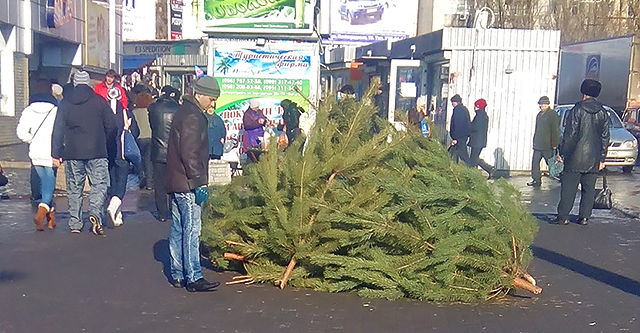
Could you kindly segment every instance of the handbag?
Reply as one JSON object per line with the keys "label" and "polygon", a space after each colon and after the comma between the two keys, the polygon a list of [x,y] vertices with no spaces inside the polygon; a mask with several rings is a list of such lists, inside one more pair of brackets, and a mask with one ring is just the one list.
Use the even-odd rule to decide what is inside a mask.
{"label": "handbag", "polygon": [[[123,159],[131,163],[135,164],[139,164],[142,160],[140,151],[135,138],[127,126],[123,130],[121,138],[122,149]],[[129,123],[126,115],[126,109],[123,109],[123,113],[124,123],[125,126]]]}
{"label": "handbag", "polygon": [[603,172],[603,189],[596,189],[595,194],[595,198],[593,208],[596,209],[612,209],[612,194],[611,190],[607,186],[606,176]]}
{"label": "handbag", "polygon": [[562,161],[558,162],[556,158],[558,154],[557,153],[552,157],[547,160],[547,163],[549,171],[549,176],[553,178],[556,178],[560,177],[564,167],[564,163]]}

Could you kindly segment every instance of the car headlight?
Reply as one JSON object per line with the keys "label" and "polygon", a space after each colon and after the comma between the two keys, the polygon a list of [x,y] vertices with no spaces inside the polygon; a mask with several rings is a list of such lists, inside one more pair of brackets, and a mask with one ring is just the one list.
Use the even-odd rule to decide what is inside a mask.
{"label": "car headlight", "polygon": [[623,144],[623,147],[628,148],[636,148],[638,147],[638,143],[636,139],[632,140],[625,141]]}

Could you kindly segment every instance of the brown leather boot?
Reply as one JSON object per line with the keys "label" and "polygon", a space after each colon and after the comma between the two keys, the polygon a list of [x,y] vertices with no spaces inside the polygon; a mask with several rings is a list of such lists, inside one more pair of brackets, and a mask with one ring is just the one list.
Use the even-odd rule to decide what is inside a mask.
{"label": "brown leather boot", "polygon": [[44,229],[44,220],[46,216],[46,214],[50,211],[49,206],[43,203],[38,204],[38,209],[35,215],[33,220],[35,224],[38,231],[43,231]]}
{"label": "brown leather boot", "polygon": [[55,209],[53,207],[46,213],[47,225],[49,229],[52,229],[56,227]]}

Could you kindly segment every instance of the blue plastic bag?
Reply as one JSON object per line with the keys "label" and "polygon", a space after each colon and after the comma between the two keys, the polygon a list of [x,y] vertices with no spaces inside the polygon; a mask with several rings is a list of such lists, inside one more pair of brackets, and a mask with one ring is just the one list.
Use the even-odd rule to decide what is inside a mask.
{"label": "blue plastic bag", "polygon": [[429,137],[429,126],[427,120],[426,122],[426,118],[423,118],[420,123],[420,127],[423,135],[425,137]]}
{"label": "blue plastic bag", "polygon": [[208,187],[206,186],[201,186],[195,189],[195,204],[200,205],[204,203],[208,200],[209,192]]}

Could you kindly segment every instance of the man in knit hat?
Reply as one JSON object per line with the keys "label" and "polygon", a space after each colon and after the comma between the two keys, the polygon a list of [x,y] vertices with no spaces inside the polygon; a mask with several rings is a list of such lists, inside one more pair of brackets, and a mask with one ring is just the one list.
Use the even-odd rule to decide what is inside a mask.
{"label": "man in knit hat", "polygon": [[604,163],[610,138],[609,121],[609,116],[602,103],[596,100],[601,90],[601,83],[592,79],[585,79],[582,84],[580,90],[583,95],[583,100],[575,104],[567,116],[562,142],[559,149],[560,155],[559,160],[564,159],[564,169],[561,182],[561,196],[558,206],[556,224],[568,225],[569,214],[573,206],[579,182],[582,189],[578,219],[577,223],[583,225],[587,224],[592,212],[595,196],[595,184],[598,172],[604,169]]}
{"label": "man in knit hat", "polygon": [[456,162],[460,159],[467,164],[470,164],[467,145],[471,132],[471,128],[469,111],[462,103],[461,95],[455,94],[451,99],[451,103],[453,107],[453,110],[450,123],[450,131],[449,133],[452,140],[451,143],[451,152]]}
{"label": "man in knit hat", "polygon": [[543,157],[547,161],[554,156],[554,152],[557,148],[560,140],[560,120],[558,115],[554,110],[550,108],[550,101],[547,96],[543,96],[538,101],[539,111],[536,117],[535,129],[533,139],[533,152],[531,173],[532,181],[526,184],[529,186],[539,187],[541,184],[540,162]]}
{"label": "man in knit hat", "polygon": [[91,231],[97,235],[103,235],[102,216],[104,203],[106,199],[109,180],[107,142],[115,140],[117,130],[115,117],[106,101],[96,94],[89,86],[90,78],[88,73],[84,71],[79,71],[74,74],[73,81],[74,87],[61,102],[56,115],[52,137],[52,156],[58,163],[65,162],[65,169],[68,201],[70,214],[69,227],[73,233],[80,233],[83,226],[82,217],[82,193],[85,182],[88,175],[91,188],[89,199],[89,220],[91,224]]}
{"label": "man in knit hat", "polygon": [[197,80],[193,88],[194,95],[183,95],[183,102],[174,116],[169,135],[167,154],[166,188],[171,197],[172,211],[172,223],[169,238],[172,284],[176,288],[186,287],[187,291],[194,292],[210,291],[218,286],[219,282],[210,282],[204,279],[201,271],[199,250],[202,206],[208,198],[208,172],[209,150],[207,117],[203,114],[210,108],[215,108],[215,102],[220,95],[220,88],[216,79],[208,75]]}

